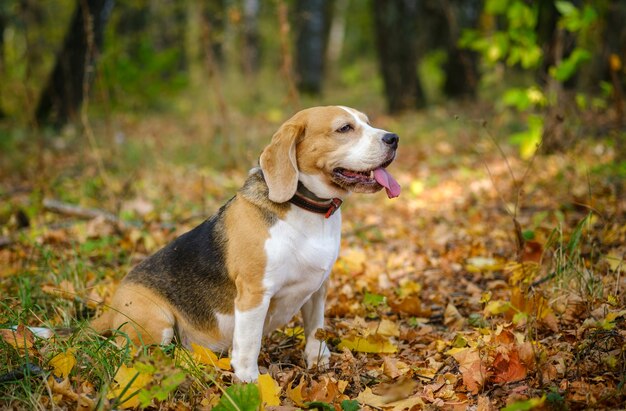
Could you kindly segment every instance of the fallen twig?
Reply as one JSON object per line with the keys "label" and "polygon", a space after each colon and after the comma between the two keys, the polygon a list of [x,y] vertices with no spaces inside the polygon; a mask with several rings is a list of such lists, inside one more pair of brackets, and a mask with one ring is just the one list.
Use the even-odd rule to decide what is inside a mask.
{"label": "fallen twig", "polygon": [[86,208],[52,199],[43,199],[43,206],[46,211],[53,212],[58,214],[67,215],[75,217],[91,219],[99,217],[104,219],[105,221],[123,226],[127,225],[126,223],[111,213],[103,210],[90,208]]}

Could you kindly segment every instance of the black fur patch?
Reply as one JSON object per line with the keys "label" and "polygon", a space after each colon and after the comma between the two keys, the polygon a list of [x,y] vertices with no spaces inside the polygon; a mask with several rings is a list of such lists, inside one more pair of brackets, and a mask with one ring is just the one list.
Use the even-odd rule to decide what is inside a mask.
{"label": "black fur patch", "polygon": [[[184,315],[190,323],[203,328],[212,328],[218,324],[214,313],[233,313],[236,294],[235,284],[229,276],[225,264],[225,239],[223,223],[223,214],[229,205],[230,201],[218,211],[218,213],[190,231],[182,235],[153,255],[142,262],[130,272],[125,281],[142,284],[164,296]],[[217,294],[220,299],[214,299]]]}

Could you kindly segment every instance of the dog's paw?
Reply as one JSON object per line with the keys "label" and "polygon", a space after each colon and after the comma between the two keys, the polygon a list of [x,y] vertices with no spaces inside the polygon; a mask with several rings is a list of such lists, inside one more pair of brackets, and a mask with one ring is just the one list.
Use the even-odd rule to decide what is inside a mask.
{"label": "dog's paw", "polygon": [[231,364],[234,370],[235,377],[241,382],[253,382],[257,381],[259,374],[258,364],[257,364],[256,360],[251,357],[247,356],[242,357],[236,353],[233,353]]}
{"label": "dog's paw", "polygon": [[257,382],[259,376],[259,372],[258,367],[249,367],[241,369],[241,368],[234,367],[236,379],[243,383]]}
{"label": "dog's paw", "polygon": [[306,344],[305,351],[305,355],[307,366],[310,369],[315,367],[319,368],[324,369],[328,368],[329,364],[330,356],[330,352],[325,342],[323,341],[314,340]]}

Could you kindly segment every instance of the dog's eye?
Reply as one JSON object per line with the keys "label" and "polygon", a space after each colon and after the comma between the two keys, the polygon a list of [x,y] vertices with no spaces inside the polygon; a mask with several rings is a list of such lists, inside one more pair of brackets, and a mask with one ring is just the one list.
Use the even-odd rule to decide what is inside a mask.
{"label": "dog's eye", "polygon": [[341,133],[345,133],[350,131],[353,130],[353,126],[350,124],[346,124],[335,131]]}

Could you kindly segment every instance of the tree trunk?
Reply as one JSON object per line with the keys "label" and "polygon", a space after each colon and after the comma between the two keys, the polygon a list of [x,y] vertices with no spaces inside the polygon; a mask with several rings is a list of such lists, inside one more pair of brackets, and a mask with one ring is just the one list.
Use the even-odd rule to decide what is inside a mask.
{"label": "tree trunk", "polygon": [[[4,78],[5,71],[4,38],[4,33],[7,21],[6,22],[6,17],[5,13],[4,8],[0,6],[0,78]],[[4,111],[0,105],[0,119],[4,117]],[[2,84],[0,84],[0,96],[2,96],[3,92],[2,88]]]}
{"label": "tree trunk", "polygon": [[54,68],[42,93],[36,111],[35,116],[38,123],[49,123],[56,127],[60,127],[72,119],[76,118],[83,100],[94,77],[95,65],[99,50],[102,48],[104,28],[113,5],[113,0],[78,0],[76,9],[73,16],[61,50],[58,55]]}
{"label": "tree trunk", "polygon": [[417,32],[418,2],[411,0],[372,0],[373,6],[375,29],[380,67],[384,83],[388,109],[392,114],[406,109],[419,108],[425,105],[424,94],[417,73],[418,58],[415,41]]}
{"label": "tree trunk", "polygon": [[247,77],[251,77],[258,72],[260,65],[260,39],[258,23],[260,8],[260,4],[259,0],[243,0],[243,40],[242,63],[244,72]]}
{"label": "tree trunk", "polygon": [[297,83],[298,89],[302,92],[316,95],[321,93],[324,73],[326,43],[329,24],[328,25],[329,3],[327,0],[300,0],[296,4],[297,25],[298,29],[296,47],[296,63]]}
{"label": "tree trunk", "polygon": [[468,28],[477,28],[482,8],[482,0],[453,0],[441,2],[448,29],[446,45],[447,60],[444,66],[445,77],[444,94],[449,97],[456,98],[475,98],[479,75],[476,53],[466,49],[459,49],[458,44],[462,30]]}
{"label": "tree trunk", "polygon": [[[208,0],[203,3],[203,24],[207,33],[208,38],[205,40],[210,42],[210,49],[204,47],[205,59],[212,59],[215,66],[221,68],[224,64],[224,40],[226,17],[226,5],[224,0]],[[206,55],[210,52],[211,56]]]}

